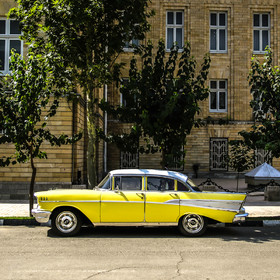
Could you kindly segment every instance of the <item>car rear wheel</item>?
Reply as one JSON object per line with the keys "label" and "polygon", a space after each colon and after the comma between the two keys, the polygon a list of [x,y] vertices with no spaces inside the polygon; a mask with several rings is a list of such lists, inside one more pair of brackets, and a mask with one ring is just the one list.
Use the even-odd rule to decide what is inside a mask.
{"label": "car rear wheel", "polygon": [[78,212],[71,209],[72,210],[67,210],[63,209],[65,210],[58,211],[53,215],[51,222],[53,232],[58,235],[67,237],[68,236],[72,236],[76,235],[79,231],[82,225],[81,217],[80,216]]}
{"label": "car rear wheel", "polygon": [[181,233],[186,236],[193,236],[193,237],[197,236],[201,236],[205,231],[207,226],[207,220],[203,217],[199,215],[195,214],[187,214],[181,218],[179,222],[178,227]]}

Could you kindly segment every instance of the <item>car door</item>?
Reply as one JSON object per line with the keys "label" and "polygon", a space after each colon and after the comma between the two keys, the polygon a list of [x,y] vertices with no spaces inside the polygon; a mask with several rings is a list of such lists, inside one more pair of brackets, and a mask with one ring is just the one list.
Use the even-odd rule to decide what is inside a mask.
{"label": "car door", "polygon": [[179,216],[179,197],[175,190],[175,182],[173,179],[161,177],[151,176],[146,176],[146,194],[145,217],[145,222],[176,222]]}
{"label": "car door", "polygon": [[143,182],[143,178],[140,176],[115,176],[113,179],[113,186],[112,190],[108,191],[102,193],[101,198],[101,222],[144,222],[144,201]]}

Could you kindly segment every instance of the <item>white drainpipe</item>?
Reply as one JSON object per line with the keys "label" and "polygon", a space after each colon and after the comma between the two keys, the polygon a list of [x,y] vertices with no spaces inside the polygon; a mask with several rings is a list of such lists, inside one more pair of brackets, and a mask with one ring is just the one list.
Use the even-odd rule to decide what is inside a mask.
{"label": "white drainpipe", "polygon": [[[104,173],[107,173],[107,143],[105,140],[104,145]],[[104,131],[106,137],[107,135],[107,130],[108,124],[107,117],[107,113],[105,110],[104,117]],[[105,102],[107,102],[108,96],[107,88],[107,84],[105,84],[104,87],[104,96]]]}

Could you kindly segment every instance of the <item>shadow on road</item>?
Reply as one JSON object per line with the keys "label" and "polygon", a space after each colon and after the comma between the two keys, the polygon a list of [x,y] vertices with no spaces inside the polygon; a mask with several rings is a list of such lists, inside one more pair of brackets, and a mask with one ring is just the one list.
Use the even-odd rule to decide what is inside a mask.
{"label": "shadow on road", "polygon": [[[175,239],[195,238],[193,237],[186,237],[180,234],[177,227],[118,227],[100,226],[98,227],[83,227],[78,235],[70,238],[86,239],[93,238],[93,239],[104,238],[152,238],[158,238],[168,239],[177,238]],[[209,227],[204,235],[200,237],[195,237],[200,239],[211,238],[220,239],[229,242],[235,241],[233,242],[243,241],[253,243],[262,243],[271,241],[280,240],[280,226],[275,226],[273,227]],[[48,232],[48,237],[53,238],[65,238],[63,237],[59,237],[53,234],[51,228]]]}

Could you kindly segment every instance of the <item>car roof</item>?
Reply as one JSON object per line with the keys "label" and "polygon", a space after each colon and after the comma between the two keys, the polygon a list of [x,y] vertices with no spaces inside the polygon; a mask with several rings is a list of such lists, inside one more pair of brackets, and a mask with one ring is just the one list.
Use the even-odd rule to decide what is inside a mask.
{"label": "car roof", "polygon": [[119,176],[125,175],[132,176],[130,175],[147,176],[158,176],[171,177],[177,180],[182,180],[180,181],[186,182],[188,178],[188,176],[184,174],[178,172],[166,170],[146,169],[117,169],[119,170],[114,170],[110,171],[110,174],[114,176],[121,175]]}

